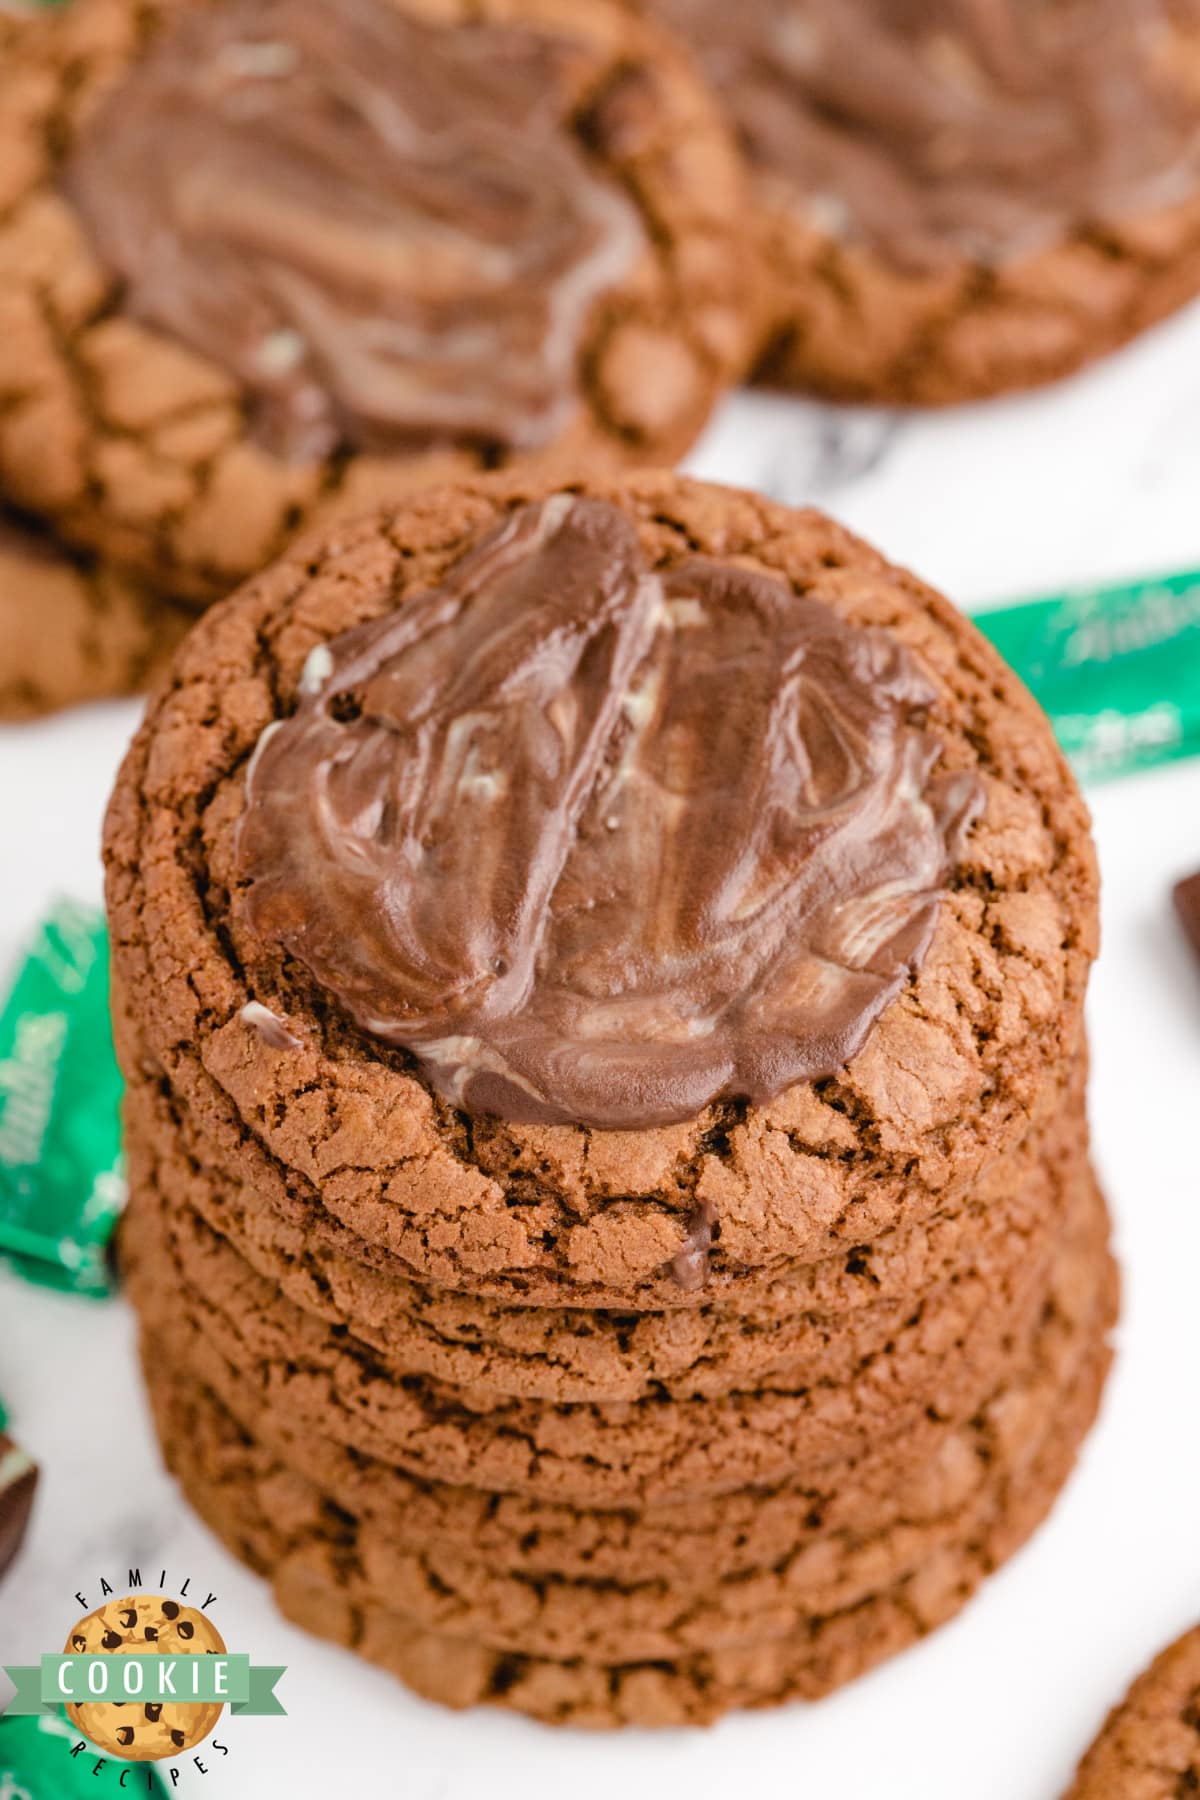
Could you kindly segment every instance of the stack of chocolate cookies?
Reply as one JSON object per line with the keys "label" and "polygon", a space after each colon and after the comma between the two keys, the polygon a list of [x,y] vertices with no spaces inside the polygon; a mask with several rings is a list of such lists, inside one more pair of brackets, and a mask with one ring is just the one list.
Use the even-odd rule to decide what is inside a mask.
{"label": "stack of chocolate cookies", "polygon": [[557,1723],[676,1723],[831,1690],[946,1620],[1046,1514],[1100,1400],[1116,1296],[1105,1209],[1088,1164],[1082,1002],[1096,939],[1096,875],[1085,806],[1036,705],[956,609],[820,515],[664,475],[560,485],[508,474],[426,492],[371,520],[308,541],[203,619],[178,655],[123,768],[105,831],[118,1041],[126,1078],[131,1201],[121,1247],[164,1453],[188,1496],[232,1550],[268,1576],[282,1610],[451,1705],[491,1702]]}

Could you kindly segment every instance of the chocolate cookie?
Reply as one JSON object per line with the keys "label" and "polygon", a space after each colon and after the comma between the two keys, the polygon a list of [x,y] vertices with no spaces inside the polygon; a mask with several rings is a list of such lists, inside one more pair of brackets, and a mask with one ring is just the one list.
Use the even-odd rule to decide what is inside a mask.
{"label": "chocolate cookie", "polygon": [[[137,1026],[119,1033],[129,1075],[163,1081],[248,1194],[297,1220],[321,1211],[425,1281],[526,1304],[696,1306],[728,1289],[954,1209],[983,1170],[1063,1101],[1096,934],[1095,868],[1082,801],[1041,714],[989,647],[954,609],[820,516],[666,475],[555,492],[508,476],[418,495],[397,511],[299,549],[197,627],[129,754],[107,821],[106,850],[118,1002]],[[475,956],[504,917],[517,923],[446,1012],[414,999],[411,1030],[390,1016],[389,972],[407,966],[373,911],[374,876],[352,894],[290,871],[288,845],[314,848],[311,776],[340,730],[366,776],[377,753],[354,674],[461,605],[467,593],[528,605],[529,633],[504,645],[536,685],[539,633],[556,628],[546,597],[602,609],[563,725],[583,758],[535,808],[507,812],[502,784],[462,771],[438,892],[414,884],[396,910],[423,956]],[[779,653],[789,638],[823,673],[798,729],[840,742],[849,769],[836,833],[811,863],[805,840],[778,840],[770,908],[731,917],[719,951],[705,936],[725,899],[697,923],[687,895],[733,893],[737,818],[769,818],[782,796],[763,788],[749,813],[746,786],[769,779],[746,749],[777,715],[776,683],[805,680]],[[637,1039],[635,1076],[609,1051],[580,1059],[581,1033],[608,1029],[574,972],[584,945],[595,967],[635,928],[669,936],[690,984],[681,994],[631,993],[621,1033]],[[705,827],[670,849],[671,885],[647,885],[636,859],[661,847],[621,832],[622,782],[642,782],[667,741],[698,759],[696,780],[711,783]],[[592,912],[561,889],[561,988],[505,1011],[510,958],[527,957],[527,921],[540,917],[543,847],[563,826],[611,907]],[[721,1023],[665,1049],[654,1022],[702,1005]],[[614,756],[593,815],[571,820],[587,757]],[[809,923],[789,936],[787,979],[773,986],[770,928],[800,905]],[[667,655],[697,659],[695,681],[621,689]],[[423,668],[388,709],[448,677],[447,708],[463,702],[450,671]],[[347,793],[350,822],[397,820],[394,803]],[[737,753],[713,730],[716,685],[742,697],[729,717]],[[787,802],[788,831],[812,830],[812,792]],[[463,666],[480,689],[501,671],[501,651]],[[482,872],[480,834],[488,820],[507,849]],[[346,841],[345,880],[377,853]],[[446,894],[470,895],[470,915],[446,911]],[[513,754],[542,756],[530,712],[530,736]],[[490,987],[489,1023],[470,1012]],[[666,833],[667,805],[642,815]],[[262,797],[247,812],[248,774]]]}
{"label": "chocolate cookie", "polygon": [[[921,1519],[875,1520],[866,1532],[831,1531],[758,1570],[727,1572],[721,1563],[701,1555],[685,1572],[628,1586],[605,1580],[505,1574],[467,1549],[416,1543],[359,1521],[355,1540],[363,1587],[354,1596],[369,1605],[373,1595],[388,1594],[388,1608],[438,1632],[479,1639],[496,1649],[603,1661],[674,1657],[682,1650],[713,1649],[789,1635],[801,1618],[849,1607],[918,1567],[944,1545],[979,1527],[991,1510],[1000,1481],[1020,1480],[1034,1465],[1061,1406],[1063,1386],[1073,1379],[1071,1338],[1054,1343],[1044,1325],[1037,1332],[1038,1351],[1010,1375],[1009,1403],[1020,1396],[1025,1410],[1020,1433],[996,1434],[992,1420],[986,1428],[992,1459],[977,1464],[977,1479],[967,1486],[952,1484],[939,1496],[941,1508]],[[257,1504],[271,1516],[280,1547],[274,1559],[305,1551],[310,1541],[344,1537],[345,1516],[300,1482],[291,1485],[277,1474],[259,1484]],[[1099,1208],[1094,1206],[1089,1251],[1093,1265]]]}
{"label": "chocolate cookie", "polygon": [[[1045,1206],[1026,1187],[1043,1183],[1060,1150],[1070,1157],[1072,1121],[1082,1121],[1087,1068],[1086,1052],[1073,1056],[1037,1102],[1037,1118],[1014,1150],[996,1159],[967,1193],[950,1197],[910,1196],[910,1217],[876,1237],[854,1242],[838,1236],[814,1245],[816,1261],[728,1273],[720,1264],[719,1229],[704,1256],[683,1255],[700,1279],[680,1279],[681,1261],[673,1261],[655,1286],[630,1295],[577,1286],[533,1289],[528,1280],[490,1285],[498,1314],[508,1319],[521,1307],[537,1318],[550,1309],[532,1302],[549,1298],[570,1305],[625,1300],[644,1318],[649,1312],[718,1308],[723,1312],[777,1306],[783,1320],[810,1306],[833,1310],[879,1298],[910,1296],[938,1277],[953,1275],[963,1257],[982,1253],[984,1237],[1004,1235],[1003,1209],[1013,1208],[1013,1229],[1033,1238],[1046,1223]],[[481,1297],[462,1276],[452,1289],[413,1279],[411,1260],[376,1237],[373,1242],[326,1204],[318,1187],[303,1186],[249,1135],[231,1098],[213,1086],[206,1095],[203,1128],[179,1092],[171,1088],[131,1014],[120,980],[113,987],[114,1033],[122,1065],[129,1074],[125,1106],[127,1151],[138,1171],[154,1182],[164,1155],[172,1164],[171,1184],[252,1262],[274,1280],[280,1246],[288,1262],[281,1283],[309,1308],[330,1317],[330,1267],[342,1267],[352,1282],[375,1276],[391,1310],[405,1289],[437,1292],[442,1306],[460,1305],[477,1337]],[[861,1201],[850,1225],[871,1226],[868,1210]],[[665,1332],[688,1331],[686,1321],[665,1321]],[[591,1141],[602,1151],[607,1139],[598,1135]],[[988,1216],[983,1234],[978,1230],[981,1212]]]}
{"label": "chocolate cookie", "polygon": [[[794,1579],[785,1565],[752,1583],[718,1583],[715,1593],[647,1590],[614,1593],[602,1585],[533,1583],[523,1589],[485,1574],[468,1599],[454,1591],[453,1563],[434,1557],[427,1581],[346,1513],[325,1508],[280,1471],[273,1475],[251,1443],[187,1382],[183,1389],[184,1419],[198,1421],[177,1464],[195,1503],[236,1552],[272,1574],[283,1610],[317,1632],[346,1641],[444,1703],[464,1705],[487,1699],[561,1723],[689,1723],[714,1717],[727,1707],[826,1692],[956,1611],[986,1572],[1015,1548],[1044,1512],[1068,1470],[1096,1404],[1107,1356],[1102,1340],[1112,1313],[1111,1272],[1094,1237],[1089,1267],[1079,1272],[1092,1297],[1082,1326],[1059,1338],[1059,1362],[1034,1361],[1045,1379],[1037,1419],[1026,1416],[1019,1475],[1001,1459],[990,1466],[976,1500],[920,1547],[910,1536],[899,1551],[900,1574],[887,1575],[890,1546],[873,1565],[879,1586],[862,1593],[872,1562],[867,1545],[844,1542],[827,1551],[826,1586]],[[529,1655],[529,1642],[615,1644],[644,1644],[607,1664],[581,1657]],[[182,1421],[171,1407],[171,1363],[152,1353],[145,1362],[169,1446]],[[856,1596],[847,1607],[819,1608],[839,1593]],[[436,1615],[443,1630],[418,1622]]]}
{"label": "chocolate cookie", "polygon": [[205,1465],[232,1482],[260,1465],[259,1451],[269,1455],[388,1541],[428,1547],[434,1557],[486,1556],[490,1566],[529,1576],[564,1575],[634,1587],[655,1579],[694,1588],[697,1571],[706,1579],[802,1562],[825,1567],[832,1546],[907,1523],[926,1525],[966,1504],[992,1460],[1016,1458],[1021,1442],[1036,1434],[1031,1392],[1072,1379],[1080,1345],[1093,1340],[1099,1312],[1112,1313],[1112,1293],[1098,1294],[1086,1253],[1058,1265],[1051,1304],[1034,1331],[1033,1348],[1020,1347],[983,1405],[961,1420],[927,1416],[899,1440],[873,1443],[777,1484],[758,1485],[704,1500],[657,1502],[634,1509],[580,1509],[540,1500],[422,1481],[295,1424],[261,1398],[254,1384],[172,1317],[146,1341],[146,1369],[180,1370],[183,1382],[199,1383],[235,1422],[234,1435],[213,1440],[172,1378],[172,1412],[160,1412],[160,1429],[169,1457],[185,1482],[194,1466],[193,1444],[208,1443],[213,1460]]}
{"label": "chocolate cookie", "polygon": [[743,193],[737,156],[716,107],[673,42],[606,0],[82,0],[26,29],[0,71],[0,478],[19,503],[52,518],[63,535],[146,573],[158,586],[208,601],[272,558],[305,521],[350,512],[416,485],[520,459],[553,467],[676,459],[747,357]]}
{"label": "chocolate cookie", "polygon": [[908,1647],[955,1615],[992,1571],[1011,1555],[1044,1518],[1069,1471],[1095,1409],[1096,1377],[1084,1402],[1064,1407],[1059,1427],[1023,1487],[1006,1489],[990,1528],[936,1554],[926,1567],[848,1611],[811,1619],[790,1638],[642,1664],[595,1665],[499,1653],[414,1628],[408,1621],[375,1609],[331,1608],[344,1576],[339,1556],[326,1554],[324,1567],[285,1565],[275,1595],[285,1614],[308,1629],[338,1638],[427,1696],[452,1706],[496,1704],[551,1723],[608,1727],[627,1724],[654,1726],[708,1723],[731,1708],[776,1705],[790,1699],[819,1699]]}
{"label": "chocolate cookie", "polygon": [[43,534],[23,527],[0,512],[0,721],[36,717],[68,705],[137,692],[153,683],[191,622],[191,614],[90,558],[69,555]]}
{"label": "chocolate cookie", "polygon": [[177,1131],[162,1094],[135,1080],[126,1093],[130,1187],[155,1199],[153,1219],[131,1214],[130,1233],[165,1238],[181,1275],[195,1294],[217,1296],[223,1308],[262,1321],[277,1314],[283,1297],[349,1340],[395,1380],[423,1374],[482,1395],[565,1401],[714,1397],[787,1376],[789,1384],[839,1386],[882,1353],[895,1357],[912,1337],[925,1306],[966,1326],[1011,1287],[1015,1275],[1042,1267],[1072,1191],[1085,1173],[1086,1126],[1079,1104],[989,1171],[964,1213],[909,1230],[901,1246],[883,1241],[820,1265],[808,1265],[705,1306],[636,1314],[506,1306],[405,1281],[334,1227],[317,1248],[206,1162],[206,1145]]}
{"label": "chocolate cookie", "polygon": [[1097,1739],[1085,1755],[1065,1800],[1177,1800],[1200,1789],[1200,1630],[1193,1629],[1160,1654],[1111,1713]]}
{"label": "chocolate cookie", "polygon": [[[386,1363],[342,1327],[331,1329],[276,1293],[220,1240],[212,1239],[200,1274],[181,1269],[150,1192],[140,1187],[131,1200],[127,1281],[140,1316],[151,1330],[185,1319],[197,1335],[193,1357],[203,1367],[206,1345],[243,1373],[275,1410],[312,1429],[427,1478],[599,1506],[699,1497],[770,1480],[904,1433],[932,1410],[944,1417],[967,1417],[983,1400],[1043,1306],[1049,1270],[1035,1258],[1020,1258],[992,1282],[964,1279],[915,1300],[889,1337],[864,1347],[861,1333],[834,1330],[829,1348],[814,1330],[808,1355],[747,1387],[709,1396],[656,1390],[634,1404],[593,1397],[572,1404],[552,1403],[441,1381]],[[1095,1206],[1090,1183],[1072,1195],[1075,1213]]]}
{"label": "chocolate cookie", "polygon": [[32,1457],[0,1429],[0,1578],[16,1557],[25,1538],[39,1477],[39,1470]]}
{"label": "chocolate cookie", "polygon": [[673,27],[696,55],[730,112],[747,158],[772,304],[762,379],[844,399],[941,405],[1062,377],[1134,336],[1200,292],[1200,18],[1194,5],[1114,0],[1095,6],[970,8],[954,0],[925,0],[899,9],[885,0],[753,0],[642,0],[640,10]]}
{"label": "chocolate cookie", "polygon": [[[279,1416],[422,1477],[598,1507],[688,1500],[779,1480],[872,1445],[898,1440],[931,1412],[950,1420],[969,1417],[993,1389],[1042,1310],[1059,1255],[1008,1269],[990,1293],[969,1282],[914,1299],[912,1312],[890,1340],[854,1359],[855,1337],[844,1357],[813,1347],[811,1360],[827,1359],[825,1375],[815,1380],[806,1362],[715,1398],[658,1391],[633,1404],[590,1400],[558,1405],[458,1386],[385,1365],[342,1327],[331,1330],[275,1293],[228,1249],[212,1249],[200,1287],[179,1267],[148,1190],[139,1189],[131,1203],[126,1271],[129,1291],[148,1330],[187,1330],[190,1362],[221,1392],[225,1368],[234,1368]],[[1088,1229],[1098,1204],[1085,1164],[1072,1192],[1065,1227],[1068,1242]]]}
{"label": "chocolate cookie", "polygon": [[[1014,1475],[1000,1463],[984,1470],[978,1489],[960,1510],[919,1527],[904,1521],[892,1529],[822,1544],[821,1553],[722,1581],[679,1583],[648,1582],[632,1588],[540,1576],[534,1580],[505,1575],[478,1558],[424,1551],[358,1532],[356,1562],[345,1567],[345,1600],[371,1608],[386,1594],[387,1610],[440,1635],[476,1642],[500,1652],[592,1661],[673,1660],[683,1654],[765,1644],[793,1634],[802,1622],[869,1602],[881,1587],[917,1574],[932,1559],[991,1525],[999,1491]],[[346,1521],[321,1505],[315,1493],[299,1493],[277,1473],[251,1498],[272,1523],[274,1538],[291,1573],[323,1566],[328,1543],[345,1541]],[[192,1499],[227,1540],[237,1532],[242,1518],[239,1499],[225,1496],[225,1507],[203,1487]],[[1050,1431],[1059,1429],[1060,1395],[1040,1435],[1023,1444],[1019,1479],[1037,1480]]]}
{"label": "chocolate cookie", "polygon": [[[167,1597],[138,1594],[109,1602],[81,1619],[68,1635],[63,1654],[159,1654],[171,1656],[224,1654],[227,1646],[205,1614]],[[94,1745],[116,1757],[129,1761],[153,1760],[194,1747],[210,1734],[220,1718],[222,1703],[203,1705],[166,1702],[142,1704],[131,1701],[68,1702],[66,1714]]]}

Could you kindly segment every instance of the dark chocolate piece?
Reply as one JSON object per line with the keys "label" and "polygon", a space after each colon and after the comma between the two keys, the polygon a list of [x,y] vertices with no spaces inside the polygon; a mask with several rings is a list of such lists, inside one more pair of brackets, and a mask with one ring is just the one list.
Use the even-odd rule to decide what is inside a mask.
{"label": "dark chocolate piece", "polygon": [[15,1558],[26,1533],[38,1478],[38,1471],[33,1459],[4,1433],[0,1432],[0,1576]]}

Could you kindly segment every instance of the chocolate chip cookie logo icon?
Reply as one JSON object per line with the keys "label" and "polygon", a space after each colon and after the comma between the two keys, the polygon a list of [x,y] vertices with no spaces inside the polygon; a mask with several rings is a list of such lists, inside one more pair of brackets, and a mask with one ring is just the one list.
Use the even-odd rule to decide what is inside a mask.
{"label": "chocolate chip cookie logo icon", "polygon": [[[223,1709],[223,1699],[204,1701],[185,1697],[189,1691],[188,1676],[171,1674],[167,1688],[160,1678],[169,1673],[165,1660],[203,1654],[224,1659],[228,1654],[222,1635],[203,1613],[166,1597],[138,1595],[98,1608],[77,1622],[65,1644],[64,1654],[111,1657],[149,1654],[160,1659],[156,1668],[155,1699],[142,1700],[147,1685],[140,1669],[132,1684],[124,1679],[131,1665],[114,1672],[113,1681],[104,1665],[99,1665],[105,1680],[104,1691],[120,1697],[67,1701],[66,1714],[95,1746],[127,1760],[156,1761],[184,1752],[201,1743],[214,1730]],[[71,1682],[73,1691],[80,1691],[80,1683]]]}
{"label": "chocolate chip cookie logo icon", "polygon": [[230,1654],[220,1631],[203,1610],[167,1596],[140,1592],[110,1599],[75,1622],[60,1654],[44,1655],[38,1665],[6,1667],[17,1691],[8,1709],[11,1714],[51,1713],[62,1706],[69,1721],[98,1752],[123,1762],[158,1762],[190,1753],[212,1735],[226,1706],[233,1715],[284,1716],[285,1710],[273,1692],[285,1668],[254,1665],[246,1654]]}

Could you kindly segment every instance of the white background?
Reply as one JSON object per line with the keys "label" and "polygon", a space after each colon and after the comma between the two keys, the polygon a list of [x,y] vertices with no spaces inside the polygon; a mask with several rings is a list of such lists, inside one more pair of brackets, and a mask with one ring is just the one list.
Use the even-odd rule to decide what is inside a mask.
{"label": "white background", "polygon": [[[23,1555],[0,1587],[0,1660],[31,1660],[58,1645],[77,1613],[76,1588],[94,1605],[102,1572],[117,1584],[131,1562],[218,1592],[214,1614],[232,1648],[290,1667],[280,1689],[289,1721],[229,1721],[230,1755],[203,1778],[185,1761],[177,1791],[223,1800],[344,1793],[423,1800],[571,1795],[576,1800],[777,1792],[820,1800],[1055,1800],[1108,1705],[1160,1645],[1200,1618],[1200,1483],[1196,1342],[1200,1263],[1196,1130],[1200,1109],[1200,975],[1169,912],[1170,882],[1200,865],[1200,760],[1092,792],[1104,880],[1104,946],[1091,1001],[1095,1151],[1116,1215],[1126,1286],[1119,1359],[1099,1426],[1051,1522],[952,1626],[830,1702],[728,1720],[711,1731],[601,1736],[555,1732],[493,1713],[454,1716],[412,1698],[388,1679],[281,1622],[265,1592],[190,1516],[159,1466],[134,1371],[131,1322],[124,1306],[57,1297],[0,1274],[0,1388],[17,1434],[45,1468],[33,1527]],[[1193,311],[1093,373],[1041,396],[905,420],[749,395],[730,401],[692,461],[696,472],[823,504],[969,607],[1089,579],[1200,567],[1200,315]],[[53,894],[99,895],[97,841],[104,800],[137,710],[128,705],[93,709],[42,725],[0,731],[0,963],[7,962]],[[97,1795],[117,1792],[111,1764],[94,1782]]]}

